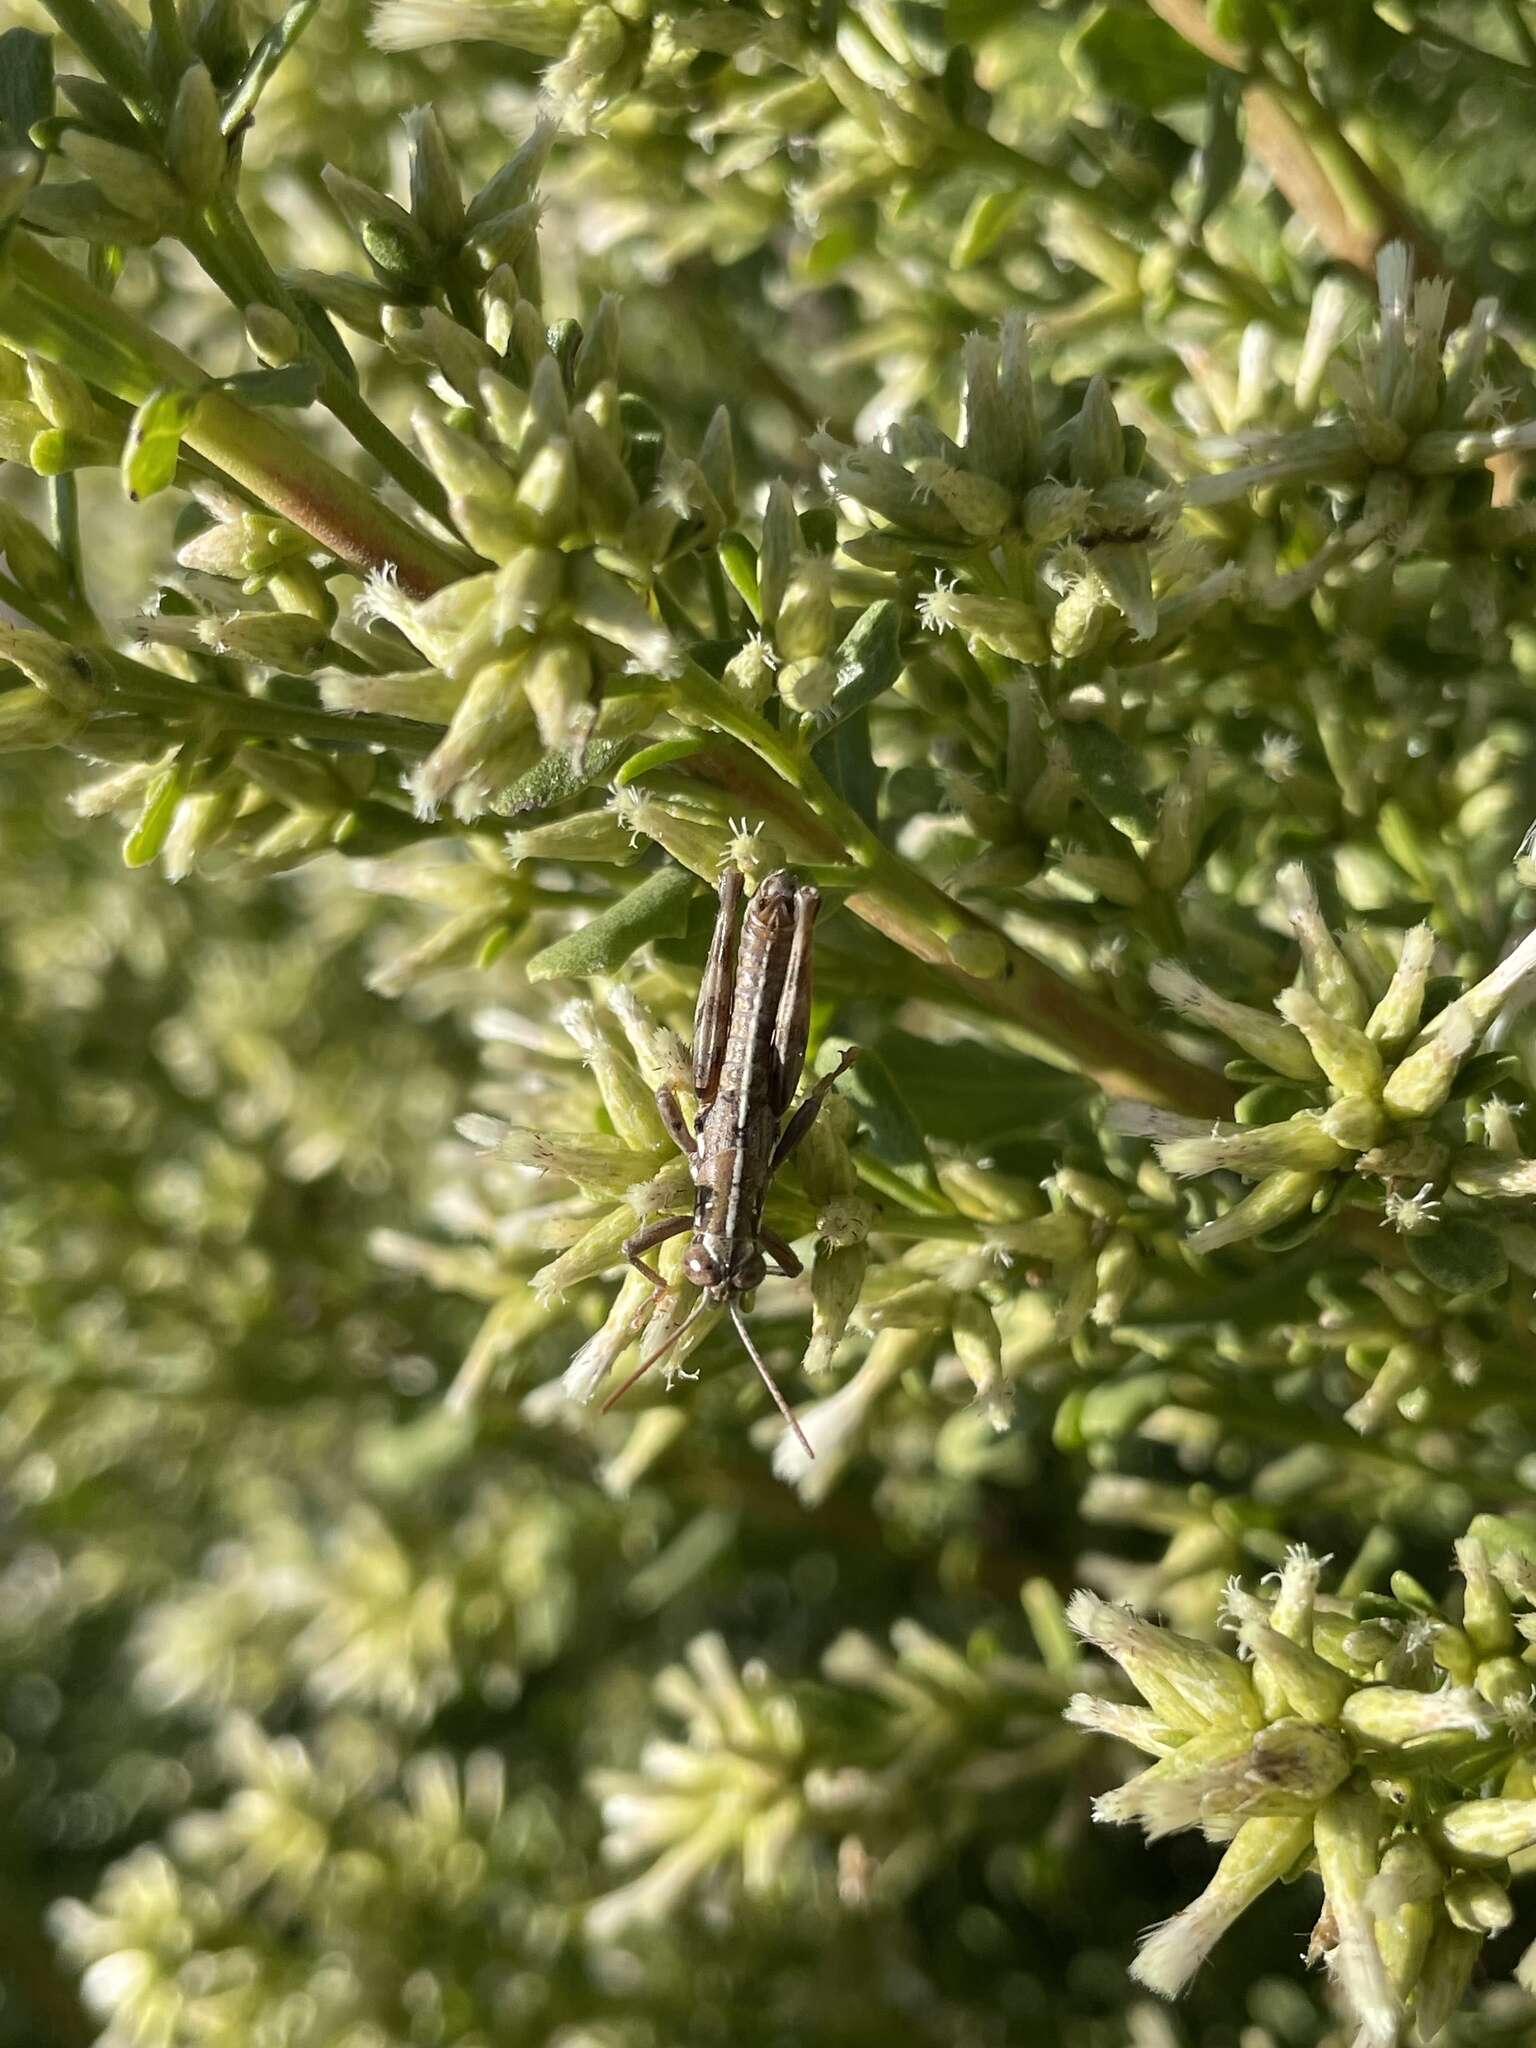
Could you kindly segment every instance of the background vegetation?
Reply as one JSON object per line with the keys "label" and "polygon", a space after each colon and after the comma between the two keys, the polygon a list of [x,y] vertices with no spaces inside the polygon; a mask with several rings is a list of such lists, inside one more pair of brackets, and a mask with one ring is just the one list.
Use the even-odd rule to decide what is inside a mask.
{"label": "background vegetation", "polygon": [[[1520,1922],[1536,1840],[1532,1059],[1532,515],[1536,21],[1520,0],[1340,8],[1257,0],[627,4],[51,0],[0,35],[0,1377],[0,2043],[154,2048],[640,2048],[666,2041],[1293,2047],[1530,2039],[1536,1976]],[[769,1209],[812,1271],[761,1290],[753,1324],[818,1454],[798,1455],[727,1332],[705,1323],[611,1414],[598,1402],[690,1306],[623,1276],[621,1238],[684,1194],[649,1091],[678,1069],[722,861],[758,876],[786,860],[823,887],[814,1065],[865,1049]]]}

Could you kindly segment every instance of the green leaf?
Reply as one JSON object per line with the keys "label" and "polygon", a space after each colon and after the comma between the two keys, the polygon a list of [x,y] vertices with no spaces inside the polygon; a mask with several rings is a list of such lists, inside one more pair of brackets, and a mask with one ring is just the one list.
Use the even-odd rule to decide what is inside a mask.
{"label": "green leaf", "polygon": [[1156,824],[1154,807],[1141,788],[1137,756],[1113,730],[1095,719],[1065,722],[1060,729],[1074,770],[1089,801],[1114,828],[1131,839],[1146,840],[1152,838]]}
{"label": "green leaf", "polygon": [[[928,1194],[937,1195],[939,1188],[921,1123],[908,1103],[903,1090],[879,1053],[866,1048],[839,1085],[857,1111],[863,1136],[863,1149],[901,1181]],[[847,1041],[828,1040],[822,1058],[841,1050]]]}
{"label": "green leaf", "polygon": [[300,360],[282,366],[238,373],[219,380],[219,387],[232,397],[254,407],[284,407],[303,408],[313,403],[320,390],[321,374],[318,364],[309,360]]}
{"label": "green leaf", "polygon": [[828,720],[834,725],[869,705],[894,685],[904,667],[900,639],[902,608],[893,600],[885,599],[868,606],[840,645],[834,660],[836,682],[828,707]]}
{"label": "green leaf", "polygon": [[1432,1284],[1450,1294],[1484,1292],[1502,1287],[1508,1276],[1508,1259],[1496,1234],[1483,1225],[1453,1216],[1429,1231],[1409,1233],[1404,1240],[1410,1261]]}
{"label": "green leaf", "polygon": [[242,75],[226,102],[222,125],[226,136],[233,134],[252,114],[261,95],[282,62],[318,10],[319,0],[295,0],[280,19],[271,27],[256,45]]}
{"label": "green leaf", "polygon": [[161,386],[135,411],[122,453],[121,472],[125,492],[132,501],[142,501],[171,485],[176,473],[182,436],[199,404],[200,393],[180,387]]}
{"label": "green leaf", "polygon": [[27,148],[30,128],[52,114],[54,100],[52,43],[50,38],[19,26],[0,35],[0,143],[9,148]]}
{"label": "green leaf", "polygon": [[577,761],[566,748],[552,749],[498,794],[491,808],[500,816],[511,817],[552,808],[571,799],[593,785],[608,782],[616,763],[622,761],[632,743],[627,739],[596,739],[589,741]]}
{"label": "green leaf", "polygon": [[1240,96],[1240,83],[1228,73],[1213,70],[1208,80],[1206,129],[1196,162],[1196,198],[1194,226],[1201,231],[1232,192],[1243,167],[1244,155],[1237,128],[1237,112]]}
{"label": "green leaf", "polygon": [[990,190],[977,195],[956,234],[949,258],[951,268],[958,271],[970,268],[984,261],[1006,234],[1025,206],[1029,195],[1024,188]]}
{"label": "green leaf", "polygon": [[574,932],[540,951],[529,960],[526,971],[530,982],[612,973],[651,939],[682,932],[697,884],[694,875],[677,866],[667,866],[628,892],[622,899]]}
{"label": "green leaf", "polygon": [[972,1042],[937,1043],[900,1030],[881,1034],[877,1049],[884,1068],[929,1137],[962,1146],[999,1145],[1018,1135],[1032,1135],[1057,1120],[1092,1093],[1088,1083],[1073,1075],[1059,1072],[1029,1058]]}
{"label": "green leaf", "polygon": [[1178,33],[1145,8],[1109,6],[1097,13],[1077,36],[1067,55],[1071,68],[1089,88],[1107,102],[1154,113],[1182,101],[1198,100],[1205,94],[1208,64]]}
{"label": "green leaf", "polygon": [[129,868],[138,868],[150,864],[158,855],[165,843],[188,785],[188,770],[185,761],[178,759],[156,775],[149,785],[139,817],[123,845],[123,861]]}
{"label": "green leaf", "polygon": [[814,747],[811,758],[836,793],[851,807],[872,831],[878,831],[879,774],[871,752],[867,709],[860,709],[841,723]]}
{"label": "green leaf", "polygon": [[702,751],[705,743],[697,738],[681,738],[674,740],[658,742],[635,753],[623,764],[613,779],[616,786],[625,787],[643,775],[682,759],[687,759]]}
{"label": "green leaf", "polygon": [[1017,18],[1019,11],[1017,0],[946,0],[944,11],[944,31],[946,43],[964,47]]}

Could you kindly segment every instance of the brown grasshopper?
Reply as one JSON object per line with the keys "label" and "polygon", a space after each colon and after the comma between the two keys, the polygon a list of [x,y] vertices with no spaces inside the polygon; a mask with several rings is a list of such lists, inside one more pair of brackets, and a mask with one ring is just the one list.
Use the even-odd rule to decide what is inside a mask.
{"label": "brown grasshopper", "polygon": [[674,1090],[663,1085],[655,1096],[664,1126],[688,1160],[696,1194],[693,1213],[656,1220],[631,1235],[622,1246],[627,1259],[661,1290],[668,1284],[644,1254],[691,1227],[692,1237],[682,1259],[682,1275],[701,1290],[700,1303],[687,1320],[607,1401],[605,1412],[678,1340],[706,1306],[726,1304],[745,1349],[807,1456],[815,1455],[749,1335],[739,1304],[765,1278],[769,1256],[782,1276],[796,1278],[804,1268],[791,1247],[761,1221],[772,1178],[808,1132],[829,1090],[858,1056],[851,1047],[784,1123],[802,1074],[808,1042],[812,979],[812,932],[820,907],[820,892],[781,870],[766,876],[749,902],[737,940],[737,914],[745,889],[741,871],[728,867],[720,877],[718,910],[696,1009],[692,1061],[698,1129],[690,1131]]}

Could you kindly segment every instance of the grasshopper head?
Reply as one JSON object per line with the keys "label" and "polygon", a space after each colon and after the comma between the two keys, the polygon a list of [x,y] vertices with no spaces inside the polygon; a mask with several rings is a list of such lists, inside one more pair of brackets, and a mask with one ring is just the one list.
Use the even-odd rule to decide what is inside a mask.
{"label": "grasshopper head", "polygon": [[748,1240],[720,1240],[699,1236],[689,1244],[682,1261],[683,1276],[699,1288],[712,1302],[721,1303],[733,1297],[752,1292],[764,1279],[766,1268],[761,1250]]}

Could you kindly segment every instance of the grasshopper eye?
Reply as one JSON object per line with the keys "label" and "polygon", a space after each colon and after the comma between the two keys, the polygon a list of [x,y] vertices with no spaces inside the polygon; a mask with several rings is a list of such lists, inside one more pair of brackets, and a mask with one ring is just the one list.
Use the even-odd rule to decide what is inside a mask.
{"label": "grasshopper eye", "polygon": [[715,1257],[703,1244],[693,1243],[687,1248],[682,1261],[682,1273],[688,1281],[704,1289],[712,1289],[721,1285],[723,1278],[722,1268]]}

